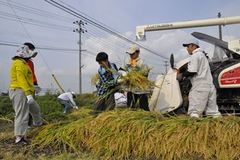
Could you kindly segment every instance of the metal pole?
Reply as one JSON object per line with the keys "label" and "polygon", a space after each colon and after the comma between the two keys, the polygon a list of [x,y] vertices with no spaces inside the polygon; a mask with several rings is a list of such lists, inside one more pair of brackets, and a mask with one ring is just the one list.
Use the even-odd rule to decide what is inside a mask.
{"label": "metal pole", "polygon": [[[222,25],[217,26],[219,27],[219,39],[223,40],[222,39]],[[218,18],[221,18],[221,12],[218,12]]]}
{"label": "metal pole", "polygon": [[86,32],[88,31],[84,29],[83,26],[84,24],[88,24],[86,23],[84,23],[81,19],[80,21],[76,21],[72,23],[75,24],[79,25],[78,26],[78,28],[73,30],[73,32],[78,32],[79,34],[79,94],[82,94],[82,68],[83,66],[82,67],[81,56],[81,51],[82,53],[81,44],[81,37],[82,33]]}
{"label": "metal pole", "polygon": [[79,94],[82,94],[82,70],[81,67],[82,69],[81,65],[82,67],[81,62],[81,35],[82,31],[81,24],[82,26],[82,22],[80,19],[79,24]]}

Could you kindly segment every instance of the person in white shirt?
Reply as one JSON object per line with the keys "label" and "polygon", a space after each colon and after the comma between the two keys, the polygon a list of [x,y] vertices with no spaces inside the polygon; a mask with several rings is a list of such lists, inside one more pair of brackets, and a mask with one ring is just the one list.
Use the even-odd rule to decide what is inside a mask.
{"label": "person in white shirt", "polygon": [[204,112],[208,116],[218,117],[222,115],[220,113],[218,110],[218,106],[216,102],[216,91],[215,86],[214,86],[210,68],[209,63],[204,51],[200,48],[199,47],[199,43],[196,39],[191,39],[191,40],[183,44],[183,46],[187,48],[187,51],[190,56],[190,60],[188,64],[188,69],[187,71],[183,73],[183,77],[190,77],[190,80],[192,85],[191,89],[189,93],[189,103],[188,114],[192,117],[198,118],[201,117]]}
{"label": "person in white shirt", "polygon": [[78,109],[74,100],[75,97],[76,99],[76,96],[74,92],[67,92],[60,94],[57,99],[58,99],[59,103],[64,107],[64,112],[62,113],[66,113],[71,109],[69,108],[74,108]]}

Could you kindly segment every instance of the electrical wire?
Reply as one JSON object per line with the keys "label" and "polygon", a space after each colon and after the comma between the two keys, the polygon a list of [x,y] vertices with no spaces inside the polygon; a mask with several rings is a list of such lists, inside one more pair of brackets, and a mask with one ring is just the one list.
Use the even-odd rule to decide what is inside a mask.
{"label": "electrical wire", "polygon": [[166,57],[155,52],[138,43],[133,41],[122,35],[118,32],[112,30],[92,20],[71,9],[53,0],[44,0],[48,3],[68,13],[80,19],[82,19],[91,24],[109,33],[122,39],[127,41],[128,42],[136,44],[142,48],[148,51],[153,54],[158,56],[164,59],[168,59]]}
{"label": "electrical wire", "polygon": [[[60,16],[60,15],[46,11],[37,9],[32,7],[28,6],[15,2],[9,2],[7,3],[11,3],[12,7],[16,7],[15,8],[25,12],[38,15],[43,16],[46,18],[51,18],[49,17],[56,19],[56,18],[59,19],[70,22],[71,21],[73,21],[69,18]],[[58,27],[65,27],[63,26],[56,25],[52,26],[49,26],[49,24],[45,24],[43,21],[42,24],[37,24],[32,22],[34,21],[32,19],[28,19],[31,21],[26,21],[27,19],[24,19],[25,21],[23,21],[24,16],[23,18],[22,16],[21,19],[22,23],[30,24],[38,26],[43,27],[61,30],[64,31],[69,31],[73,29],[69,27],[67,28],[55,28]],[[82,14],[86,16],[88,16],[87,15],[80,11],[61,1],[61,2],[70,7],[78,11]],[[108,26],[107,26],[100,22],[95,19],[94,20],[96,21],[102,25],[107,27],[113,30],[113,29]],[[122,46],[125,48],[127,47],[127,44],[125,42]],[[4,5],[8,5],[5,3],[0,1],[0,4]],[[117,42],[119,42],[118,45],[116,45],[118,48],[120,41]],[[114,36],[115,39],[118,37]],[[8,18],[3,17],[6,19]],[[91,16],[90,18],[93,19]],[[52,25],[51,23],[50,25]],[[117,32],[116,30],[115,32]],[[97,36],[96,34],[95,36]],[[16,22],[16,19],[15,20]]]}
{"label": "electrical wire", "polygon": [[5,3],[7,2],[4,2],[0,1],[0,5],[9,6],[9,4],[7,3],[10,3],[11,3],[11,6],[16,9],[27,13],[33,14],[44,17],[44,18],[48,18],[56,20],[59,20],[72,23],[74,20],[74,19],[60,15],[44,10],[43,10],[36,8],[31,7],[20,3],[14,2],[10,1],[12,2]]}
{"label": "electrical wire", "polygon": [[[90,35],[85,37],[89,38],[87,39],[89,40],[93,39],[92,40],[96,41],[98,46],[103,49],[109,48],[113,51],[116,50],[124,52],[126,48],[127,44],[126,41],[121,41],[123,42],[118,41],[118,45],[114,45],[105,38],[106,36],[103,32],[99,32],[99,30],[101,31],[101,28],[91,27],[91,30],[89,26],[88,31],[90,30],[90,32],[86,33]],[[24,23],[31,23],[35,21],[32,19],[28,19],[24,17],[15,17],[9,14],[6,16],[10,16],[11,18],[15,18],[15,20],[17,20],[22,19],[20,20]],[[58,50],[65,51],[62,49],[46,48],[42,48],[40,49],[53,50]],[[113,36],[114,40],[122,40],[115,36]],[[23,22],[23,18],[26,21],[28,20],[29,22]],[[72,30],[69,26],[69,31]],[[38,14],[42,16],[45,14]],[[41,23],[41,21],[36,21],[39,23]],[[68,50],[66,51],[70,51],[72,50]],[[3,13],[4,15],[4,12],[0,12]],[[42,22],[43,24],[45,23],[43,22]],[[118,54],[115,55],[118,56]],[[48,25],[50,24],[45,24]],[[24,9],[26,9],[25,7]],[[30,11],[29,13],[31,13]],[[67,20],[66,18],[65,20]],[[119,57],[118,59],[120,59]],[[104,38],[101,38],[102,37]]]}
{"label": "electrical wire", "polygon": [[[60,48],[49,47],[34,46],[37,48],[35,49],[41,50],[56,51],[63,51],[61,52],[56,53],[59,54],[63,53],[68,52],[68,54],[73,54],[78,55],[79,50],[77,49]],[[6,42],[0,41],[0,45],[14,47],[19,47],[21,44],[22,43]],[[94,56],[95,58],[95,54],[93,52],[89,51],[83,51],[82,53],[88,56]],[[71,52],[76,52],[74,53]]]}
{"label": "electrical wire", "polygon": [[23,23],[24,23],[33,25],[41,27],[49,28],[63,31],[71,31],[72,33],[73,28],[61,25],[52,24],[50,23],[37,20],[27,18],[14,15],[4,12],[1,12],[0,10],[0,18],[10,20],[19,22],[20,20],[22,24]]}
{"label": "electrical wire", "polygon": [[[48,26],[51,27],[52,29],[54,26],[56,30],[60,28],[56,28],[57,27],[63,27],[58,25],[50,26],[48,22],[47,24],[40,21],[34,21],[34,19],[30,19],[23,17],[18,16],[18,17],[15,16],[8,13],[2,12],[0,12],[0,15],[8,16],[8,18],[11,17],[9,18],[15,18],[12,20],[18,21],[19,21],[20,18],[22,22],[22,23],[33,24],[33,25],[37,25],[42,27],[42,25],[43,24],[44,26],[43,27],[48,27]],[[106,47],[104,48],[108,47],[112,49],[110,50],[116,50],[115,47],[115,46],[119,47],[119,44],[114,46],[114,45],[103,38],[95,38],[95,40],[97,40],[99,44],[99,40],[101,40],[100,44],[101,43],[105,44],[104,45],[98,45],[102,47],[100,48]],[[93,30],[93,32],[96,32],[96,34],[92,34],[92,37],[89,36],[88,38],[90,38],[90,39],[95,36],[97,37],[106,36],[100,33],[101,34],[97,34],[100,32],[95,30],[97,29]],[[27,9],[25,6],[24,8],[20,8],[24,10]],[[69,30],[73,30],[71,29],[66,27]],[[115,40],[117,38],[113,36]],[[15,4],[14,7],[17,7]],[[31,8],[31,7],[28,6],[28,8]],[[126,46],[123,47],[126,48]],[[92,26],[91,28],[93,29]],[[11,20],[13,19],[9,19]],[[38,24],[36,24],[37,22]],[[39,24],[40,22],[41,24]],[[48,25],[46,26],[44,25]],[[90,28],[89,29],[90,31]]]}
{"label": "electrical wire", "polygon": [[[22,23],[30,24],[42,27],[50,28],[65,31],[72,31],[72,28],[63,26],[61,26],[53,24],[46,23],[39,21],[33,20],[35,19],[30,19],[23,17],[17,16],[19,17],[14,16],[7,13],[1,12],[3,15],[8,16],[9,16],[8,18],[5,17],[0,17],[1,18],[9,19],[9,18],[9,17],[13,18],[15,19],[10,19],[11,20],[19,21],[18,17],[19,19],[20,18]],[[125,51],[127,44],[125,43],[121,43],[123,42],[118,41],[117,45],[113,45],[109,42],[103,38],[95,38],[95,40],[101,40],[101,42],[105,44],[101,46],[109,47],[112,49],[110,50],[118,50],[120,49],[116,49],[121,47],[118,46],[122,46],[121,51],[123,47]],[[40,12],[41,14],[38,15],[45,16],[44,12],[43,11],[43,10],[34,9],[28,6],[23,5],[19,6],[14,5],[14,7],[18,7],[18,9],[22,9],[22,11],[26,11],[29,7],[31,9],[30,11],[34,10],[33,14],[35,14],[35,12],[39,13]],[[93,38],[94,36],[98,37],[105,36],[102,32],[97,31],[96,28],[91,27],[91,29],[90,28],[87,30],[91,30],[89,32],[96,32],[96,34],[92,34]],[[49,16],[54,17],[59,17],[61,16],[57,15],[50,13],[51,15]],[[114,37],[114,40],[121,40],[116,38],[118,37],[114,36],[112,36]],[[71,20],[66,18],[65,18],[65,20]],[[33,12],[28,12],[31,13]],[[1,1],[0,3],[2,3]],[[13,3],[12,1],[11,3]],[[19,4],[18,2],[17,4]],[[43,13],[41,13],[42,11]],[[90,36],[89,38],[91,38]],[[100,47],[102,48],[104,47]],[[5,4],[6,6],[6,3]],[[54,26],[51,26],[52,25]],[[60,27],[62,28],[59,28]],[[63,28],[64,27],[66,28]],[[103,42],[104,41],[106,42]],[[106,45],[107,44],[109,45]]]}
{"label": "electrical wire", "polygon": [[[36,45],[29,33],[26,28],[23,24],[19,18],[19,22],[22,26],[24,30],[24,31],[26,34],[30,39],[33,44]],[[40,54],[40,55],[44,62],[51,74],[52,73],[53,73],[51,69],[50,68],[50,67],[43,56]],[[8,2],[8,3],[10,7],[14,13],[17,18],[18,16],[14,9],[11,5],[11,3],[9,3],[9,1],[10,1],[12,0],[8,0]]]}

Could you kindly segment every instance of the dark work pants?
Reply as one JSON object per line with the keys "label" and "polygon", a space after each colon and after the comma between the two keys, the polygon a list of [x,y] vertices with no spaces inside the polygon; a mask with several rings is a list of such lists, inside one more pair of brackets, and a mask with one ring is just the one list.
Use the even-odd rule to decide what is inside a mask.
{"label": "dark work pants", "polygon": [[113,92],[109,94],[105,96],[104,96],[96,102],[95,107],[94,105],[94,110],[96,111],[100,111],[100,112],[102,111],[114,109],[115,105],[114,92]]}
{"label": "dark work pants", "polygon": [[127,95],[127,106],[131,108],[140,108],[146,111],[149,111],[148,97],[147,94],[135,94],[131,92],[128,92]]}

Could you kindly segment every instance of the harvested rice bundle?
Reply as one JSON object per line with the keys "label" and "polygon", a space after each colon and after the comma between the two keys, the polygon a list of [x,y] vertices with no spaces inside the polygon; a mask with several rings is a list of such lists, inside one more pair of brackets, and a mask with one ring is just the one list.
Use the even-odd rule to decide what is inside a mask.
{"label": "harvested rice bundle", "polygon": [[[104,112],[96,117],[86,114],[91,110],[85,110],[81,109],[77,111],[80,119],[65,122],[47,125],[37,129],[32,142],[32,146],[44,150],[44,148],[50,149],[58,153],[66,151],[79,154],[85,151],[89,151],[94,155],[100,159],[114,159],[118,160],[127,159],[234,159],[239,159],[240,155],[239,151],[240,145],[240,118],[232,116],[226,117],[219,119],[208,118],[192,119],[186,116],[172,117],[163,117],[160,113],[154,112],[146,112],[141,110],[133,111],[129,109]],[[77,115],[68,115],[72,117]]]}
{"label": "harvested rice bundle", "polygon": [[149,90],[154,84],[154,82],[148,79],[147,76],[148,73],[150,69],[146,69],[142,70],[133,70],[129,72],[128,72],[126,76],[122,76],[121,78],[122,80],[122,84],[128,88],[130,90]]}
{"label": "harvested rice bundle", "polygon": [[91,77],[91,84],[94,86],[97,84],[100,79],[99,74],[97,73]]}

